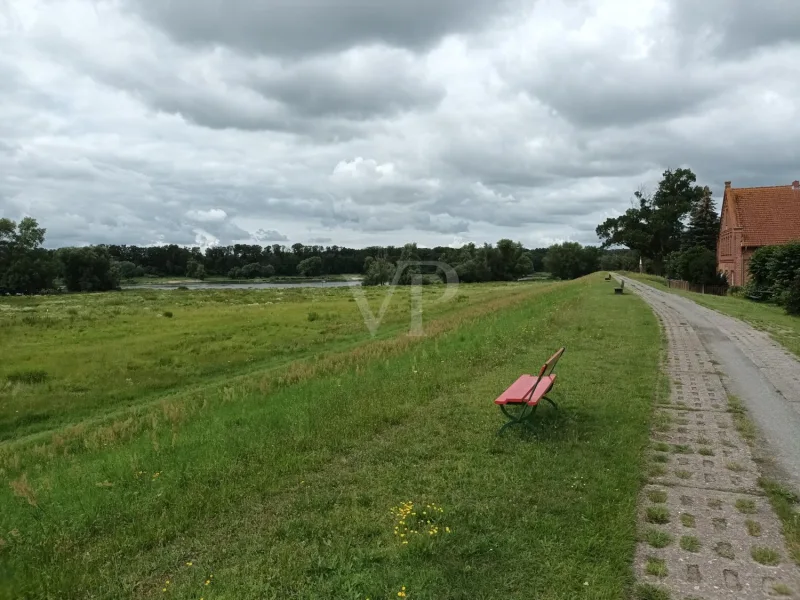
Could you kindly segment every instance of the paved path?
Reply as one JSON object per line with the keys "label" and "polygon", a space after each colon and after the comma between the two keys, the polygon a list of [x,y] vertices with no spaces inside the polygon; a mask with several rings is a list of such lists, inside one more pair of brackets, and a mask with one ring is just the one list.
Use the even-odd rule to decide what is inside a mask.
{"label": "paved path", "polygon": [[737,396],[745,405],[768,444],[777,464],[793,484],[796,490],[800,491],[800,362],[766,334],[739,320],[701,306],[688,299],[624,278],[626,288],[632,289],[646,300],[665,323],[691,328],[699,339],[702,349],[717,371],[721,371],[729,394]]}
{"label": "paved path", "polygon": [[741,398],[764,435],[774,446],[777,465],[797,484],[800,479],[800,364],[765,335],[738,321],[699,306],[689,300],[625,278],[625,290],[632,289],[650,304],[663,323],[668,343],[666,369],[671,385],[671,397],[661,399],[654,432],[651,471],[641,501],[642,540],[637,549],[635,569],[639,584],[669,590],[671,599],[683,600],[800,598],[800,570],[789,558],[782,538],[780,523],[757,484],[759,473],[750,449],[737,432],[728,409],[728,390]]}

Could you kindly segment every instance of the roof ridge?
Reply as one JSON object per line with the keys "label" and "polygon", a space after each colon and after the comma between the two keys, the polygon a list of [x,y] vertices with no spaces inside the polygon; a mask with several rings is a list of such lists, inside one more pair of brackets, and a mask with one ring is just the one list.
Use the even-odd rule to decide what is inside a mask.
{"label": "roof ridge", "polygon": [[793,183],[782,185],[763,186],[741,187],[732,187],[728,189],[735,190],[739,190],[762,189],[777,189],[786,188],[793,189]]}

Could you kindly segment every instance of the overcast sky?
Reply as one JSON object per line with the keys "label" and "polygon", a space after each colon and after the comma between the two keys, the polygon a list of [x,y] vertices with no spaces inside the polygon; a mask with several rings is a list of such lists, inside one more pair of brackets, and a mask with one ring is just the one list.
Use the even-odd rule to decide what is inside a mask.
{"label": "overcast sky", "polygon": [[596,244],[595,225],[625,210],[641,183],[654,189],[664,168],[690,166],[719,200],[725,179],[737,186],[789,184],[800,177],[800,2],[796,0],[248,0],[0,0],[0,217],[35,216],[48,231],[47,246],[95,243],[310,243],[358,246],[415,242],[428,246],[491,242],[507,236],[534,248],[565,240]]}

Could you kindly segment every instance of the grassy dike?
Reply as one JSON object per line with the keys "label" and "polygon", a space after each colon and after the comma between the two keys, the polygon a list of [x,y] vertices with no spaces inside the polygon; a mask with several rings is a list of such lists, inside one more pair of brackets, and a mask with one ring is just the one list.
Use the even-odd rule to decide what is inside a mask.
{"label": "grassy dike", "polygon": [[[429,338],[402,343],[382,351],[349,350],[352,356],[286,385],[262,389],[249,385],[170,427],[154,427],[104,449],[36,458],[38,445],[25,448],[18,460],[5,463],[0,501],[0,596],[39,598],[397,598],[432,599],[465,598],[621,598],[630,582],[630,563],[636,538],[635,512],[661,349],[657,322],[648,307],[633,295],[616,296],[600,275],[568,284],[531,289],[524,300],[438,328],[433,320]],[[563,408],[558,414],[543,407],[534,435],[495,437],[501,419],[491,400],[522,372],[531,372],[560,345],[567,346],[555,395]]]}

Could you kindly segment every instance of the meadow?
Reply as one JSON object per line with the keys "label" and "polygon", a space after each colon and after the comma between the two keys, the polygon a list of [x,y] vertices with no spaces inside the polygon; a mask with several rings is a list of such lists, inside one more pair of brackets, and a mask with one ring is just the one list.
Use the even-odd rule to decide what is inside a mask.
{"label": "meadow", "polygon": [[[636,532],[636,506],[654,398],[659,391],[660,332],[654,315],[635,295],[616,296],[599,274],[573,282],[461,285],[455,298],[440,303],[441,288],[425,288],[423,302],[424,337],[407,335],[412,301],[407,290],[397,290],[374,338],[367,330],[349,289],[168,291],[139,290],[110,294],[3,300],[0,305],[0,596],[12,598],[425,598],[620,598],[629,591]],[[562,410],[542,407],[534,430],[495,436],[503,420],[491,401],[522,372],[531,372],[561,345],[566,346],[554,395]],[[386,289],[368,290],[371,309],[377,314]]]}

